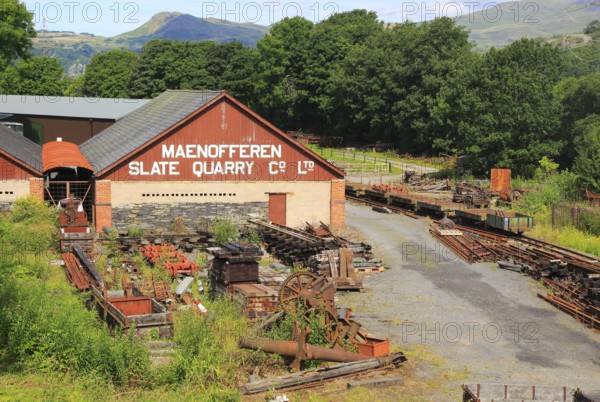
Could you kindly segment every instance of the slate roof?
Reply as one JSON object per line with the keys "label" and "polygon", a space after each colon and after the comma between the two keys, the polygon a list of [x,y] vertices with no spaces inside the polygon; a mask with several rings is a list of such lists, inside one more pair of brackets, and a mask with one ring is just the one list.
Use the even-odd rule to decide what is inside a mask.
{"label": "slate roof", "polygon": [[41,173],[42,161],[42,147],[39,145],[8,128],[2,124],[0,124],[0,149],[25,164],[37,171]]}
{"label": "slate roof", "polygon": [[96,119],[117,120],[123,117],[151,101],[147,99],[124,99],[69,97],[45,96],[7,95],[0,95],[0,113],[5,114],[39,116],[63,117],[72,118],[89,118]]}
{"label": "slate roof", "polygon": [[80,150],[94,168],[96,173],[100,172],[139,148],[178,123],[211,101],[224,93],[223,91],[202,91],[168,90],[151,101],[118,121],[110,127],[80,145]]}

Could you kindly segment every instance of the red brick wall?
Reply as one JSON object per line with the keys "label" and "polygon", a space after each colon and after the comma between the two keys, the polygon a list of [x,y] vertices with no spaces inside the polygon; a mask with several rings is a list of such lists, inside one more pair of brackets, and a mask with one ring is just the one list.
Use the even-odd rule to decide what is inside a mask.
{"label": "red brick wall", "polygon": [[40,178],[30,178],[30,195],[36,198],[37,199],[44,200],[44,179]]}
{"label": "red brick wall", "polygon": [[111,181],[97,181],[95,185],[95,195],[96,199],[95,206],[95,211],[96,231],[101,232],[104,226],[112,227],[112,217],[111,194]]}
{"label": "red brick wall", "polygon": [[343,229],[345,226],[345,180],[332,180],[331,185],[331,205],[330,209],[331,219],[330,225],[336,229]]}

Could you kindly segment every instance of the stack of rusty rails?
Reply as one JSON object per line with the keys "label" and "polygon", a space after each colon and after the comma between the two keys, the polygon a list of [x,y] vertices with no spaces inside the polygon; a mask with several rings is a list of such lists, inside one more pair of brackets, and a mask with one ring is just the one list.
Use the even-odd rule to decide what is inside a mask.
{"label": "stack of rusty rails", "polygon": [[76,256],[72,253],[63,253],[62,258],[65,264],[66,272],[68,278],[72,285],[76,287],[80,291],[88,291],[91,286],[93,281],[92,279]]}
{"label": "stack of rusty rails", "polygon": [[379,185],[374,185],[371,187],[373,190],[385,193],[405,193],[408,191],[405,185],[401,186],[392,185],[388,184],[377,184]]}
{"label": "stack of rusty rails", "polygon": [[549,290],[548,294],[538,296],[563,311],[569,314],[585,325],[596,330],[600,329],[600,264],[595,256],[592,256],[525,236],[505,236],[457,225],[460,230],[477,234],[498,256],[510,261],[514,261],[515,266],[521,265],[520,271],[529,273],[533,277],[542,281]]}
{"label": "stack of rusty rails", "polygon": [[72,247],[74,254],[85,270],[89,275],[92,280],[92,284],[102,287],[104,286],[104,281],[101,275],[98,271],[90,257],[85,253],[83,247],[77,244]]}
{"label": "stack of rusty rails", "polygon": [[272,315],[277,311],[279,306],[278,299],[278,292],[267,286],[260,284],[254,284],[245,283],[241,284],[234,284],[233,289],[232,300],[240,305],[245,316],[252,322],[264,319]]}
{"label": "stack of rusty rails", "polygon": [[476,237],[456,229],[450,230],[441,229],[438,225],[432,225],[429,231],[434,237],[445,245],[457,255],[470,264],[478,262],[486,262],[495,261],[497,256],[494,250]]}
{"label": "stack of rusty rails", "polygon": [[234,293],[234,285],[239,284],[259,284],[259,262],[263,254],[259,247],[253,245],[233,242],[222,244],[220,247],[210,250],[214,257],[210,271],[211,288],[214,296],[217,294],[230,295]]}
{"label": "stack of rusty rails", "polygon": [[149,330],[156,329],[160,337],[170,337],[173,333],[173,318],[171,313],[160,303],[149,296],[138,296],[136,291],[132,293],[130,289],[109,291],[91,287],[91,294],[93,301],[99,310],[101,314],[111,326],[118,326],[126,330],[134,328],[137,335],[143,335],[147,334]]}

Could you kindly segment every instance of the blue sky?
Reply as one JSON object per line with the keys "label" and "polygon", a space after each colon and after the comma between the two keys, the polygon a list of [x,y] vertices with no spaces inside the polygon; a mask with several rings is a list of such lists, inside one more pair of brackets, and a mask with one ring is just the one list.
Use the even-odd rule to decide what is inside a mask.
{"label": "blue sky", "polygon": [[248,22],[269,25],[280,20],[286,16],[300,15],[314,22],[324,19],[336,11],[346,11],[358,8],[376,11],[381,19],[392,22],[399,22],[407,19],[419,21],[444,15],[448,16],[465,15],[473,8],[477,9],[486,4],[486,0],[481,2],[439,1],[341,1],[315,0],[277,1],[273,0],[237,1],[171,0],[167,2],[149,1],[107,0],[56,0],[52,1],[42,0],[25,0],[28,9],[34,13],[36,25],[38,29],[59,30],[91,33],[106,36],[112,36],[137,28],[151,18],[156,13],[163,11],[176,11],[204,18],[212,17],[235,22]]}

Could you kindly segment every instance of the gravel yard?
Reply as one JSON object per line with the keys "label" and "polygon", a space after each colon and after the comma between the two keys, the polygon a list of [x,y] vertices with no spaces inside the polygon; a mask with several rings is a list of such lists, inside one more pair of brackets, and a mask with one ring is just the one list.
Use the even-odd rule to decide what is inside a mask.
{"label": "gravel yard", "polygon": [[515,272],[498,269],[495,264],[480,264],[468,265],[428,235],[428,219],[415,220],[401,215],[380,214],[365,206],[348,203],[346,209],[347,231],[372,244],[376,255],[384,260],[390,270],[365,277],[365,292],[340,294],[338,305],[352,307],[358,320],[373,334],[388,337],[410,358],[412,369],[408,383],[422,382],[427,385],[421,390],[429,400],[459,400],[461,383],[489,383],[543,385],[578,387],[600,398],[600,334],[594,333],[536,296],[543,288],[531,278]]}

